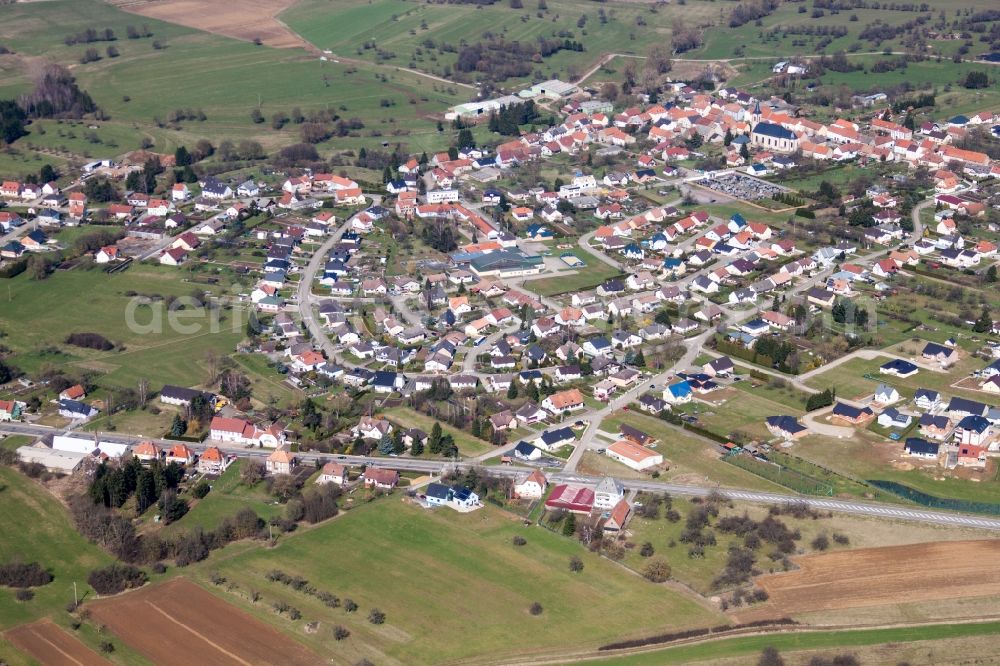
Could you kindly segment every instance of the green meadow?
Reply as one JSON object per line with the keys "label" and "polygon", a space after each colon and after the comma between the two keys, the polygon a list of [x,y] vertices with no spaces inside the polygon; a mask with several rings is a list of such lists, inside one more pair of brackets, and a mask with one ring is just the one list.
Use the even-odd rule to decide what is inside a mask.
{"label": "green meadow", "polygon": [[[239,603],[283,629],[294,626],[268,609],[280,599],[301,610],[304,621],[318,619],[326,626],[341,624],[352,632],[349,640],[334,644],[329,630],[298,638],[323,653],[333,651],[352,662],[364,656],[375,662],[439,663],[482,655],[507,655],[512,659],[554,651],[568,646],[591,647],[626,636],[638,636],[663,630],[724,623],[726,619],[668,588],[650,583],[612,562],[584,551],[577,542],[537,527],[525,527],[508,514],[490,506],[466,515],[445,508],[429,511],[393,498],[359,506],[321,526],[285,537],[273,551],[258,549],[228,557],[225,550],[198,567],[205,573],[217,571],[242,590],[254,589],[263,599],[253,606],[238,596],[219,592],[226,600]],[[356,614],[327,608],[314,598],[266,580],[263,574],[274,568],[309,579],[309,585],[358,602]],[[385,625],[371,625],[365,617],[374,606],[386,613]],[[583,559],[584,570],[576,574],[568,570],[568,560],[575,554]],[[512,536],[520,534],[528,541],[522,548],[511,545]],[[535,617],[527,611],[534,601],[542,604],[543,612]]]}
{"label": "green meadow", "polygon": [[112,562],[112,558],[80,536],[73,527],[63,506],[42,486],[11,468],[0,467],[0,503],[3,507],[4,536],[0,541],[0,563],[19,561],[25,563],[36,562],[53,574],[54,580],[46,585],[34,589],[35,598],[26,602],[15,601],[13,588],[0,587],[0,629],[6,629],[62,610],[65,605],[73,600],[73,583],[77,583],[77,591],[80,596],[92,594],[86,580],[89,571]]}

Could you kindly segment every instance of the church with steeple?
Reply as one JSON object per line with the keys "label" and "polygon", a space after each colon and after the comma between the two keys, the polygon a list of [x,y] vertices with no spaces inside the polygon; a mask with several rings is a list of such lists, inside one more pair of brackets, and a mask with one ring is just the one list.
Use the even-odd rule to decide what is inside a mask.
{"label": "church with steeple", "polygon": [[762,120],[762,113],[759,100],[757,101],[751,114],[751,122],[752,128],[750,137],[751,145],[775,152],[788,153],[795,152],[798,148],[798,138],[796,134],[780,125]]}

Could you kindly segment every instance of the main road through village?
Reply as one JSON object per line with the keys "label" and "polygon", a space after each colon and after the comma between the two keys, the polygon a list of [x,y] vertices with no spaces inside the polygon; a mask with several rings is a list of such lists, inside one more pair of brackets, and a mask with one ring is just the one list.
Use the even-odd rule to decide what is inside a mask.
{"label": "main road through village", "polygon": [[[714,492],[734,500],[768,504],[805,501],[812,507],[833,512],[961,527],[1000,531],[1000,519],[949,512],[918,509],[872,502],[826,498],[808,497],[792,494],[764,492],[707,485],[693,485],[620,478],[619,483],[627,490],[666,492],[682,496],[706,496]],[[477,460],[439,460],[300,453],[298,457],[305,464],[327,461],[334,461],[353,466],[374,466],[439,475],[458,470],[467,470],[478,466]],[[214,445],[226,453],[242,457],[263,459],[271,453],[267,449],[226,446],[220,443],[187,443],[194,451],[201,452]],[[0,432],[41,437],[65,432],[51,427],[19,423],[1,423]],[[94,434],[95,438],[108,442],[134,444],[143,439],[164,446],[172,446],[178,442],[109,433]],[[556,472],[549,475],[552,481],[596,484],[600,478],[568,472]],[[531,469],[526,467],[501,465],[488,467],[489,474],[507,477],[517,476]]]}

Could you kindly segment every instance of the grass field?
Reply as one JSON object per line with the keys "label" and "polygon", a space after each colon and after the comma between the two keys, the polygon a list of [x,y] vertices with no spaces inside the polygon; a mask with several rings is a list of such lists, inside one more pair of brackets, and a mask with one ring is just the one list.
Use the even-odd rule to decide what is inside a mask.
{"label": "grass field", "polygon": [[525,286],[533,292],[545,296],[553,296],[566,293],[586,290],[594,288],[610,278],[620,275],[619,271],[601,261],[591,253],[576,247],[569,251],[585,262],[586,266],[569,275],[548,277],[525,282]]}
{"label": "grass field", "polygon": [[1000,503],[1000,486],[997,482],[998,472],[995,466],[984,472],[949,471],[934,464],[915,465],[904,457],[901,442],[889,442],[869,432],[858,432],[850,439],[835,439],[819,436],[812,436],[802,439],[792,450],[795,455],[835,471],[857,479],[870,480],[880,479],[894,481],[937,497],[994,503]]}
{"label": "grass field", "polygon": [[[477,655],[525,655],[569,645],[593,645],[625,635],[634,635],[671,626],[693,626],[722,622],[723,618],[668,590],[626,572],[614,564],[585,552],[577,543],[539,528],[526,528],[506,514],[490,506],[468,515],[447,510],[429,511],[391,500],[363,505],[321,527],[285,538],[275,552],[257,550],[229,559],[209,559],[204,570],[218,570],[241,588],[260,590],[265,602],[283,598],[302,610],[303,618],[342,623],[352,631],[352,637],[335,651],[349,664],[364,656],[377,662],[436,663]],[[325,608],[314,599],[266,581],[262,574],[275,566],[308,579],[312,585],[355,600],[361,608],[355,615]],[[329,631],[299,637],[322,654],[331,650]],[[386,625],[375,627],[365,620],[368,608],[380,607],[387,615]],[[580,555],[586,567],[580,574],[571,573],[566,564],[571,555]],[[522,533],[529,543],[519,549],[511,545],[511,536]],[[528,607],[537,600],[545,610],[539,618],[528,614]],[[264,610],[265,619],[290,626]],[[476,617],[476,631],[468,631],[471,616]]]}
{"label": "grass field", "polygon": [[[803,412],[801,406],[797,408],[776,402],[762,395],[750,392],[732,391],[736,395],[718,407],[699,403],[690,403],[698,408],[698,416],[704,428],[722,436],[727,436],[732,432],[737,430],[757,438],[769,439],[771,436],[764,423],[767,416],[782,415],[800,416]],[[710,394],[705,398],[712,399]]]}
{"label": "grass field", "polygon": [[82,538],[73,527],[64,508],[47,490],[11,468],[0,467],[0,503],[3,507],[5,537],[0,540],[0,562],[20,561],[25,563],[36,562],[53,573],[55,579],[44,587],[34,588],[35,598],[27,602],[16,602],[12,588],[0,588],[0,630],[60,611],[73,597],[73,583],[77,583],[79,595],[92,594],[85,580],[92,569],[111,563],[112,558]]}
{"label": "grass field", "polygon": [[[158,149],[172,151],[177,144],[192,145],[200,137],[244,139],[249,128],[255,129],[253,138],[269,148],[299,141],[298,127],[291,125],[280,131],[250,123],[249,112],[258,106],[265,116],[297,106],[305,112],[329,108],[345,118],[362,117],[367,127],[360,132],[366,136],[375,131],[390,140],[408,142],[412,151],[433,150],[448,141],[436,132],[435,122],[427,116],[466,99],[458,90],[428,85],[428,80],[415,74],[369,66],[323,62],[303,51],[272,49],[126,13],[98,0],[55,0],[43,3],[25,3],[5,8],[5,22],[0,28],[0,41],[19,55],[5,58],[0,69],[0,90],[12,95],[28,88],[30,63],[39,56],[73,67],[73,74],[111,118],[93,130],[102,143],[84,143],[82,130],[73,137],[34,131],[15,145],[27,154],[27,145],[64,148],[82,158],[86,154],[116,154],[138,148],[142,135],[152,138]],[[97,46],[103,54],[105,44],[66,46],[62,38],[90,27],[115,30],[120,56],[81,66],[77,61],[87,46]],[[154,121],[177,109],[203,109],[208,120],[184,122],[179,129],[159,129]],[[147,24],[153,33],[151,39],[125,39],[126,26]],[[337,139],[337,146],[354,147],[367,142],[360,136]],[[151,46],[154,40],[164,47],[158,51]],[[164,90],[170,90],[169,103],[165,103]]]}
{"label": "grass field", "polygon": [[[849,545],[839,545],[831,541],[829,552],[845,551],[850,549],[905,545],[924,542],[983,538],[986,533],[969,530],[957,531],[937,526],[879,520],[838,514],[817,519],[806,517],[799,519],[787,514],[779,518],[792,530],[798,530],[802,537],[797,542],[799,554],[816,552],[810,544],[818,534],[837,534],[847,536]],[[640,546],[648,541],[653,545],[656,555],[667,559],[671,564],[673,578],[707,596],[719,592],[712,585],[712,580],[724,570],[729,544],[742,545],[742,539],[714,530],[719,543],[704,548],[704,559],[692,559],[687,556],[688,545],[679,541],[692,505],[688,500],[674,496],[672,500],[674,509],[681,515],[681,520],[675,523],[668,522],[661,511],[659,519],[646,519],[635,514],[628,525],[629,540]],[[721,508],[720,516],[747,514],[755,520],[761,520],[769,514],[766,506],[736,503],[730,508]],[[639,554],[640,547],[626,551],[623,563],[640,572],[648,560]],[[763,571],[780,570],[780,566],[767,559],[765,548],[757,552],[757,568]]]}
{"label": "grass field", "polygon": [[251,382],[254,397],[263,402],[267,403],[272,401],[280,405],[301,398],[301,393],[284,382],[287,375],[283,375],[268,364],[268,359],[262,355],[252,354],[234,354],[232,358],[241,369],[246,372]]}
{"label": "grass field", "polygon": [[[747,394],[759,396],[777,404],[783,405],[794,410],[802,410],[805,406],[808,394],[796,388],[787,381],[781,382],[779,378],[764,380],[749,378],[734,383],[730,386]],[[736,365],[736,370],[738,374],[749,375],[750,367]]]}
{"label": "grass field", "polygon": [[0,439],[0,448],[15,450],[22,446],[30,445],[35,439],[34,437],[23,435],[8,435]]}
{"label": "grass field", "polygon": [[[9,362],[27,372],[37,372],[44,364],[67,365],[93,370],[102,375],[101,382],[134,388],[139,377],[149,378],[155,390],[165,383],[188,385],[200,383],[206,379],[202,365],[205,354],[210,351],[222,356],[231,352],[244,335],[244,327],[234,311],[221,311],[215,333],[209,313],[185,312],[179,322],[188,329],[171,326],[162,302],[130,309],[131,291],[147,295],[182,296],[207,287],[184,282],[184,272],[153,266],[140,265],[121,273],[108,275],[98,270],[58,271],[44,281],[32,281],[25,273],[8,281],[8,299],[0,301],[0,321],[4,321],[5,343],[13,352]],[[103,352],[64,345],[65,337],[72,332],[95,332],[124,347],[124,351]],[[226,286],[220,285],[207,289],[221,293]],[[154,326],[158,312],[163,326]],[[87,294],[84,303],[79,300],[80,294]],[[130,311],[135,325],[129,324]]]}
{"label": "grass field", "polygon": [[[463,42],[474,43],[487,33],[523,43],[553,37],[559,33],[584,42],[587,51],[582,53],[562,51],[535,65],[532,77],[538,80],[555,77],[572,78],[597,61],[604,52],[643,54],[652,43],[669,38],[671,21],[680,14],[689,22],[711,21],[718,12],[710,2],[691,0],[680,12],[669,6],[652,7],[643,3],[613,2],[605,8],[607,22],[600,22],[597,9],[568,0],[550,0],[546,12],[537,12],[533,2],[525,3],[524,9],[511,9],[506,2],[486,6],[418,4],[394,0],[380,0],[361,6],[344,1],[303,0],[282,14],[281,18],[309,41],[338,55],[376,59],[393,54],[382,61],[395,66],[411,66],[437,74],[446,74],[457,59],[457,54],[426,47],[426,40],[456,46]],[[584,28],[579,27],[580,16],[587,16]],[[366,42],[373,42],[378,48],[362,48]],[[513,78],[508,84],[525,81]]]}
{"label": "grass field", "polygon": [[[434,426],[435,419],[407,407],[395,407],[386,411],[385,416],[402,428],[406,429],[414,427],[418,428],[429,434]],[[492,447],[490,443],[484,440],[474,437],[468,432],[458,430],[445,423],[441,422],[442,434],[451,434],[462,456],[475,456],[489,451]],[[430,455],[425,447],[424,455]]]}
{"label": "grass field", "polygon": [[[796,4],[783,5],[761,21],[762,27],[750,22],[737,28],[717,27],[706,31],[704,47],[691,53],[691,57],[711,58],[754,57],[774,58],[780,56],[831,54],[839,50],[849,51],[854,44],[861,44],[860,52],[874,51],[889,48],[895,50],[901,46],[899,40],[885,40],[877,48],[868,42],[859,42],[858,35],[868,24],[879,21],[889,25],[898,25],[915,19],[921,13],[905,11],[889,11],[887,6],[880,10],[870,8],[846,10],[836,13],[827,11],[822,17],[813,17],[811,10],[801,13]],[[821,51],[818,43],[823,37],[817,36],[785,34],[780,29],[777,35],[769,34],[771,28],[806,26],[817,28],[846,27],[848,34],[834,39]],[[983,9],[991,6],[988,0],[961,0],[948,9]],[[932,41],[933,52],[951,53],[962,42]],[[932,5],[929,14],[938,10]],[[761,36],[768,32],[766,39]]]}

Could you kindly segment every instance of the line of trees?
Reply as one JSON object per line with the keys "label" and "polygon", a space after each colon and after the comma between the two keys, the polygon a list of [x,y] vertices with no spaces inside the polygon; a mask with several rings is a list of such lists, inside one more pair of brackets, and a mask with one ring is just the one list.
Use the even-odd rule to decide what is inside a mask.
{"label": "line of trees", "polygon": [[104,41],[116,41],[117,39],[113,29],[107,28],[100,30],[93,28],[88,28],[74,34],[68,35],[64,38],[64,43],[68,46],[72,46],[78,44],[86,44]]}

